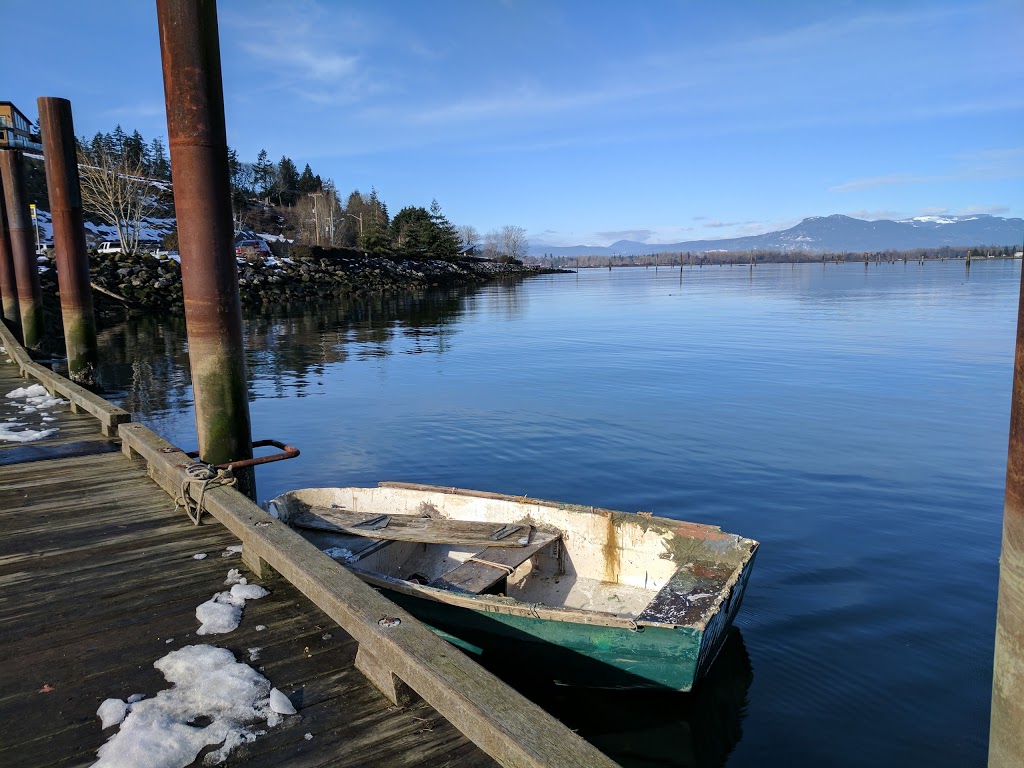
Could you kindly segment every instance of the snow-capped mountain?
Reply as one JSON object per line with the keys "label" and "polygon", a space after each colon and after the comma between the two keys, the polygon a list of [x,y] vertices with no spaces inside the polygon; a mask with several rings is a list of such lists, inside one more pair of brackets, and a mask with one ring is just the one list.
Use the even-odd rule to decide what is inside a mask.
{"label": "snow-capped mountain", "polygon": [[837,214],[829,216],[807,218],[790,229],[745,237],[657,244],[623,240],[606,247],[591,246],[554,247],[541,245],[530,247],[531,255],[540,256],[546,253],[557,256],[610,255],[646,255],[663,252],[746,251],[754,250],[789,251],[803,251],[821,253],[868,252],[949,246],[963,247],[1020,245],[1024,240],[1024,219],[1000,217],[980,214],[969,216],[922,216],[909,219],[868,221]]}

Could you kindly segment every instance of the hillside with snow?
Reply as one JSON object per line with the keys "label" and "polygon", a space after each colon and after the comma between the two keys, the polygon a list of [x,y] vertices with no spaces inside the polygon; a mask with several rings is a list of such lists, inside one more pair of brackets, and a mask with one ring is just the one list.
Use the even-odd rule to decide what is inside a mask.
{"label": "hillside with snow", "polygon": [[922,216],[908,219],[870,221],[837,214],[832,216],[810,217],[789,229],[752,236],[712,240],[700,240],[671,243],[647,243],[623,240],[606,247],[581,245],[568,247],[531,246],[530,256],[551,255],[565,257],[593,255],[647,255],[666,252],[737,252],[757,250],[769,251],[826,253],[869,252],[923,248],[1021,245],[1024,240],[1024,219],[999,217],[981,214],[969,216]]}

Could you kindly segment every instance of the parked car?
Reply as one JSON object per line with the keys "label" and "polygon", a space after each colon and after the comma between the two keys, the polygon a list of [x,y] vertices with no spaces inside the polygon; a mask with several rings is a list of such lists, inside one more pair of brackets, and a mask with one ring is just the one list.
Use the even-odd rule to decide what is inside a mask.
{"label": "parked car", "polygon": [[266,242],[260,238],[254,239],[244,239],[236,242],[236,257],[251,258],[257,256],[269,256],[271,252]]}
{"label": "parked car", "polygon": [[122,248],[119,241],[102,241],[98,248],[98,253],[105,255],[119,254],[122,253]]}

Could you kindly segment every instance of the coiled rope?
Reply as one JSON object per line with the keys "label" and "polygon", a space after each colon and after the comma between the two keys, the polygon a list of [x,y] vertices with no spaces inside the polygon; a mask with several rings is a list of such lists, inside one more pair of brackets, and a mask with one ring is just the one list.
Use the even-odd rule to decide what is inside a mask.
{"label": "coiled rope", "polygon": [[[185,477],[181,482],[179,495],[175,498],[176,509],[183,508],[196,527],[200,525],[202,516],[205,511],[204,503],[206,490],[211,487],[234,486],[237,482],[230,468],[225,470],[218,469],[210,465],[198,462],[185,466]],[[198,486],[197,498],[193,498],[191,491],[191,486]]]}

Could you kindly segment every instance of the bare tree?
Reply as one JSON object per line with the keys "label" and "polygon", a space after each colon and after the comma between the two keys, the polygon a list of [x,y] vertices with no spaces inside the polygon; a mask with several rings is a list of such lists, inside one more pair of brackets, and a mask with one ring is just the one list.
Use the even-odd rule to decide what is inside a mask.
{"label": "bare tree", "polygon": [[501,253],[511,259],[518,260],[522,260],[527,255],[528,249],[528,245],[527,232],[525,228],[513,225],[506,225],[499,231],[498,246]]}
{"label": "bare tree", "polygon": [[478,230],[471,225],[463,225],[458,228],[458,233],[464,248],[472,247],[480,244],[481,239]]}
{"label": "bare tree", "polygon": [[130,159],[124,155],[103,149],[87,151],[80,145],[78,161],[83,209],[95,214],[116,229],[123,253],[137,251],[141,225],[146,217],[155,213],[159,207],[160,183],[148,177],[146,168],[142,161]]}
{"label": "bare tree", "polygon": [[499,230],[490,230],[485,235],[483,241],[483,254],[486,258],[495,259],[501,255],[500,248],[500,242],[501,234]]}

